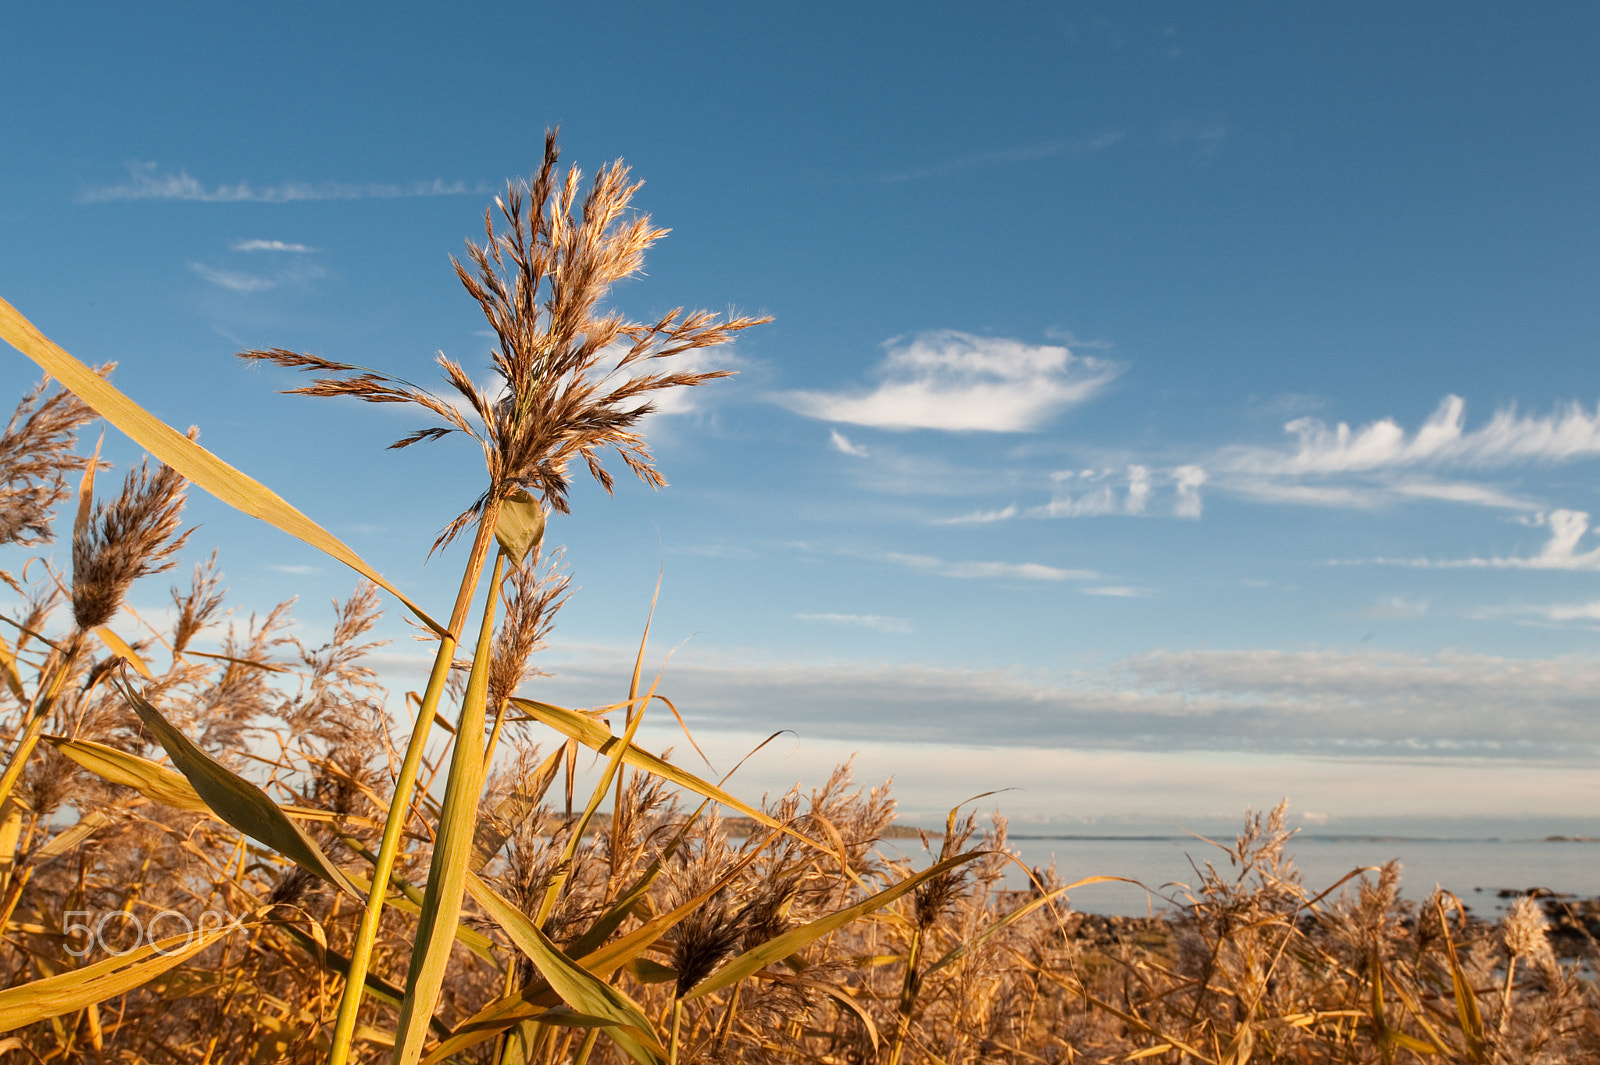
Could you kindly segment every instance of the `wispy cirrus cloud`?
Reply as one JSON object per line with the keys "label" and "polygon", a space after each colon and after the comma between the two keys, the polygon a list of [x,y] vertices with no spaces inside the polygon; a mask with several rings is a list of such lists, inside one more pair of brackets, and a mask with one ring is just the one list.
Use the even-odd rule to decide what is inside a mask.
{"label": "wispy cirrus cloud", "polygon": [[[1282,427],[1293,443],[1285,447],[1242,445],[1221,448],[1208,462],[1218,489],[1264,502],[1352,509],[1370,509],[1412,500],[1434,500],[1525,512],[1539,511],[1541,505],[1502,486],[1459,476],[1466,471],[1495,471],[1600,458],[1600,404],[1592,412],[1576,402],[1561,404],[1546,414],[1525,414],[1512,405],[1502,407],[1476,428],[1468,426],[1466,402],[1459,396],[1448,394],[1422,424],[1410,432],[1391,417],[1356,426],[1303,416],[1289,421]],[[1515,560],[1481,560],[1473,565],[1522,565]]]}
{"label": "wispy cirrus cloud", "polygon": [[303,244],[286,242],[278,240],[251,239],[238,241],[231,245],[231,250],[239,252],[278,252],[298,254],[316,254],[320,249]]}
{"label": "wispy cirrus cloud", "polygon": [[198,262],[189,262],[189,269],[198,276],[215,285],[240,293],[251,293],[276,288],[281,283],[279,279],[248,273],[217,268]]}
{"label": "wispy cirrus cloud", "polygon": [[1457,559],[1399,558],[1382,557],[1367,559],[1335,561],[1336,565],[1395,565],[1419,568],[1446,569],[1501,569],[1579,571],[1600,571],[1600,545],[1583,552],[1578,552],[1578,545],[1589,531],[1589,514],[1580,511],[1557,509],[1529,523],[1547,526],[1550,535],[1539,553],[1531,556],[1481,557]]}
{"label": "wispy cirrus cloud", "polygon": [[773,400],[801,414],[822,420],[888,429],[939,429],[955,431],[1026,432],[1035,430],[1052,417],[1097,395],[1116,377],[1119,367],[1109,360],[1072,354],[1066,346],[1029,344],[1019,340],[977,336],[949,329],[886,342],[887,353],[876,372],[879,382],[871,391],[842,393],[799,391],[775,395]]}
{"label": "wispy cirrus cloud", "polygon": [[868,450],[864,447],[854,443],[836,429],[830,429],[830,443],[833,449],[849,456],[864,458],[869,456]]}
{"label": "wispy cirrus cloud", "polygon": [[1468,431],[1465,422],[1466,401],[1450,394],[1414,433],[1408,433],[1390,417],[1354,429],[1342,422],[1333,427],[1319,419],[1306,417],[1289,421],[1283,430],[1297,439],[1293,448],[1237,447],[1225,450],[1220,461],[1234,472],[1272,475],[1360,473],[1426,466],[1497,468],[1526,463],[1548,463],[1600,455],[1600,404],[1592,414],[1579,403],[1563,404],[1547,415],[1521,415],[1513,405],[1499,409],[1482,427]]}
{"label": "wispy cirrus cloud", "polygon": [[870,629],[888,634],[904,634],[913,631],[910,623],[907,619],[887,616],[834,613],[810,614],[803,613],[794,615],[798,621],[845,625]]}
{"label": "wispy cirrus cloud", "polygon": [[961,579],[1017,579],[1033,581],[1071,581],[1099,579],[1100,575],[1093,570],[1079,569],[1065,569],[1032,562],[1014,563],[995,561],[949,561],[932,556],[895,553],[890,552],[877,556],[888,562],[908,568],[947,577]]}
{"label": "wispy cirrus cloud", "polygon": [[1559,624],[1575,622],[1590,624],[1600,621],[1600,600],[1581,603],[1520,604],[1486,607],[1470,612],[1467,616],[1479,620],[1507,618],[1538,621]]}
{"label": "wispy cirrus cloud", "polygon": [[975,524],[985,524],[1010,520],[1016,516],[1019,512],[1017,505],[1013,503],[1003,508],[973,511],[959,516],[934,520],[933,524],[950,525]]}
{"label": "wispy cirrus cloud", "polygon": [[318,250],[307,246],[276,241],[252,240],[234,243],[230,249],[236,252],[251,253],[262,251],[292,253],[295,257],[266,271],[236,269],[198,261],[188,262],[190,271],[210,283],[237,293],[249,294],[289,286],[304,286],[328,276],[328,268],[309,258]]}
{"label": "wispy cirrus cloud", "polygon": [[1157,489],[1171,490],[1171,513],[1178,517],[1200,518],[1203,506],[1200,490],[1207,480],[1207,474],[1201,466],[1185,465],[1165,470],[1154,470],[1144,464],[1131,464],[1123,469],[1096,469],[1057,471],[1050,475],[1054,489],[1049,502],[1026,509],[1026,516],[1041,518],[1061,518],[1112,515],[1142,515],[1147,513]]}
{"label": "wispy cirrus cloud", "polygon": [[156,162],[131,162],[126,165],[130,176],[124,183],[92,187],[78,196],[81,203],[104,203],[155,200],[169,200],[215,203],[287,203],[326,200],[391,199],[398,198],[487,194],[487,185],[437,179],[403,183],[293,182],[259,185],[243,181],[231,184],[207,185],[184,170],[162,170]]}

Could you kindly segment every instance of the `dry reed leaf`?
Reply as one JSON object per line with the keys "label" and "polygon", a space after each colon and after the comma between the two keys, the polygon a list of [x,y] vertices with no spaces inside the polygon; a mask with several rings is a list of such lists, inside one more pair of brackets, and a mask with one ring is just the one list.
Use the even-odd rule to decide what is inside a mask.
{"label": "dry reed leaf", "polygon": [[[497,944],[482,933],[463,922],[458,924],[456,931],[456,941],[495,969],[503,968],[499,955],[500,948]],[[412,886],[401,882],[402,894],[388,896],[386,906],[415,917],[421,914],[421,894]],[[346,874],[362,893],[363,897],[369,896],[371,889],[371,881],[357,873]],[[370,852],[365,857],[371,858]],[[390,882],[395,883],[398,877]]]}
{"label": "dry reed leaf", "polygon": [[22,807],[15,797],[7,796],[0,802],[0,892],[5,891],[9,886],[21,836],[22,814]]}
{"label": "dry reed leaf", "polygon": [[[622,760],[641,770],[660,777],[732,809],[770,828],[787,834],[819,851],[832,854],[834,850],[811,839],[780,823],[764,812],[741,801],[730,793],[631,744],[622,746]],[[525,711],[532,717],[603,755],[611,755],[619,741],[605,727],[584,715],[568,709],[520,697],[513,697],[508,701]]]}
{"label": "dry reed leaf", "polygon": [[364,898],[354,884],[290,818],[265,793],[206,754],[166,720],[158,710],[122,680],[114,678],[113,683],[212,812],[222,820],[353,897]]}
{"label": "dry reed leaf", "polygon": [[110,817],[102,810],[91,810],[81,816],[78,822],[69,828],[52,837],[33,854],[31,861],[34,866],[41,865],[69,852],[96,830],[111,821]]}
{"label": "dry reed leaf", "polygon": [[229,465],[152,415],[47,338],[7,301],[0,298],[0,337],[39,364],[42,368],[155,457],[230,506],[266,522],[335,558],[396,596],[427,626],[442,635],[446,630],[342,542],[263,485]]}
{"label": "dry reed leaf", "polygon": [[655,1035],[652,1025],[629,997],[572,961],[524,914],[475,875],[469,873],[466,882],[467,890],[473,898],[510,936],[517,947],[525,953],[559,997],[574,1010],[618,1028],[607,1033],[629,1056],[642,1065],[660,1065],[665,1059],[666,1052]]}
{"label": "dry reed leaf", "polygon": [[240,926],[235,924],[210,932],[186,932],[143,945],[128,953],[78,969],[0,991],[0,1033],[79,1010],[125,993],[151,980],[202,951]]}
{"label": "dry reed leaf", "polygon": [[529,552],[542,541],[546,523],[544,511],[535,497],[526,488],[519,488],[511,497],[503,501],[495,526],[495,538],[514,566],[520,564]]}
{"label": "dry reed leaf", "polygon": [[[579,946],[591,941],[594,928],[565,949],[577,957],[577,965],[600,980],[609,979],[613,973],[636,960],[663,936],[732,882],[757,859],[762,848],[756,847],[726,870],[700,893],[670,912],[656,917],[616,940],[583,953]],[[457,1027],[455,1035],[425,1059],[423,1065],[431,1065],[456,1052],[485,1041],[525,1021],[536,1019],[559,998],[546,981],[523,988],[488,1004]],[[612,915],[624,912],[620,901],[610,914],[601,918],[597,925],[605,924]],[[643,880],[653,879],[653,874],[647,873]]]}
{"label": "dry reed leaf", "polygon": [[6,686],[19,703],[25,704],[29,701],[22,683],[15,655],[4,635],[0,635],[0,669],[3,673]]}
{"label": "dry reed leaf", "polygon": [[98,742],[46,735],[42,738],[62,754],[84,768],[111,782],[132,788],[153,801],[172,808],[210,815],[210,809],[183,775],[169,768]]}
{"label": "dry reed leaf", "polygon": [[148,679],[154,679],[154,675],[142,658],[132,648],[107,626],[98,626],[92,631],[113,655],[119,656],[129,662],[135,670]]}

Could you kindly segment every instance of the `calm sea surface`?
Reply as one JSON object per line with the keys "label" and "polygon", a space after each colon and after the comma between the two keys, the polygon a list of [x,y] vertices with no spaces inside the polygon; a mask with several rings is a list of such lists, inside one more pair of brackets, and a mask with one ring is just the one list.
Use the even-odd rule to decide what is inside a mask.
{"label": "calm sea surface", "polygon": [[[1454,892],[1477,914],[1489,918],[1509,904],[1495,892],[1536,886],[1583,897],[1600,897],[1600,843],[1476,840],[1390,839],[1299,836],[1289,848],[1306,886],[1317,893],[1359,866],[1377,865],[1392,858],[1401,861],[1402,895],[1420,901],[1438,884]],[[1180,884],[1194,886],[1198,881],[1189,859],[1202,868],[1207,860],[1227,871],[1227,856],[1223,851],[1191,837],[1151,838],[1031,838],[1012,836],[1010,844],[1026,864],[1043,868],[1053,860],[1065,883],[1095,875],[1120,876],[1139,881],[1152,891],[1124,883],[1091,884],[1068,893],[1072,907],[1080,912],[1141,916],[1171,907],[1164,897],[1183,898]],[[905,855],[921,854],[916,841],[896,841]],[[1023,887],[1026,878],[1018,870],[1007,878],[1011,886]]]}

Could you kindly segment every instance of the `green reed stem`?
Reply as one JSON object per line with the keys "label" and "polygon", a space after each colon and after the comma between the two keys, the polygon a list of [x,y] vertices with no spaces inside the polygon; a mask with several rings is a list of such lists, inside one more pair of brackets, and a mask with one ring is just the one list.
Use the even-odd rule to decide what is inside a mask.
{"label": "green reed stem", "polygon": [[508,553],[503,548],[497,552],[470,674],[461,705],[451,764],[408,974],[406,993],[397,1026],[394,1065],[413,1065],[420,1057],[429,1022],[440,991],[462,905],[462,896],[484,779],[484,731],[489,672],[500,583]]}
{"label": "green reed stem", "polygon": [[[480,524],[460,587],[447,634],[442,637],[397,779],[386,819],[384,832],[373,870],[372,884],[354,945],[330,1049],[329,1065],[348,1065],[351,1046],[390,880],[395,866],[422,758],[458,643],[458,636],[478,587],[495,525],[492,512]],[[491,589],[491,604],[498,589]]]}

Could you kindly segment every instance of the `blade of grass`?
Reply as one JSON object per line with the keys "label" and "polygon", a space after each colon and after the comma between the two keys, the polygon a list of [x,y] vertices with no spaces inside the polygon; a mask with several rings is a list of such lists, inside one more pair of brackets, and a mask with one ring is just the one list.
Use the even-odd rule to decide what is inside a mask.
{"label": "blade of grass", "polygon": [[192,743],[122,678],[114,678],[112,682],[208,807],[217,817],[336,887],[359,899],[363,897],[353,883],[331,862],[314,841],[299,828],[261,789],[229,770]]}
{"label": "blade of grass", "polygon": [[442,635],[446,630],[341,541],[263,485],[229,465],[153,416],[48,338],[9,303],[0,298],[0,337],[6,340],[154,456],[226,504],[282,530],[338,560],[397,597],[421,622]]}
{"label": "blade of grass", "polygon": [[70,1013],[117,996],[142,985],[197,954],[239,927],[237,922],[210,932],[186,932],[146,944],[124,955],[0,991],[0,1032],[10,1031],[44,1020]]}
{"label": "blade of grass", "polygon": [[[834,854],[834,850],[780,823],[764,812],[745,803],[723,789],[669,763],[631,744],[623,744],[621,757],[626,762],[730,808],[768,827],[785,833],[824,853]],[[520,697],[513,696],[510,701],[530,716],[603,755],[610,756],[619,740],[602,725],[587,716],[568,709]]]}
{"label": "blade of grass", "polygon": [[1485,1061],[1485,1033],[1483,1020],[1475,994],[1460,962],[1449,928],[1448,920],[1443,900],[1438,898],[1436,904],[1451,974],[1455,1004],[1459,1025],[1467,1044],[1469,1054],[1474,1062]]}
{"label": "blade of grass", "polygon": [[534,922],[475,875],[468,873],[465,887],[473,898],[511,937],[517,946],[527,955],[556,994],[575,1011],[600,1018],[620,1029],[608,1033],[629,1056],[642,1065],[658,1065],[664,1059],[665,1051],[639,1007],[621,991],[605,983],[566,956]]}
{"label": "blade of grass", "polygon": [[107,626],[101,626],[94,629],[95,634],[112,654],[121,657],[131,664],[135,670],[147,679],[154,679],[152,672],[142,658],[132,648]]}
{"label": "blade of grass", "polygon": [[[606,980],[619,969],[635,960],[653,944],[741,874],[777,836],[774,834],[743,856],[700,893],[669,913],[657,916],[619,939],[581,954],[576,950],[577,942],[567,949],[577,955],[576,964],[599,980]],[[541,980],[489,1004],[456,1027],[454,1036],[426,1059],[429,1065],[445,1056],[493,1038],[501,1032],[528,1020],[537,1020],[540,1012],[560,1000],[547,982]],[[587,932],[580,942],[590,938]]]}
{"label": "blade of grass", "polygon": [[187,779],[180,773],[148,760],[93,741],[75,740],[46,735],[42,738],[59,752],[86,769],[111,782],[133,788],[151,800],[176,809],[207,814],[212,812]]}
{"label": "blade of grass", "polygon": [[[425,691],[419,701],[411,736],[396,779],[379,848],[373,862],[373,883],[389,884],[398,857],[405,824],[409,818],[414,791],[434,721],[441,720],[438,709],[454,659],[459,634],[480,582],[491,539],[499,527],[499,510],[492,500],[478,529],[461,580],[448,631],[441,639]],[[351,975],[343,991],[330,1048],[329,1065],[347,1065],[364,987],[382,916],[386,891],[370,891],[349,959]],[[422,794],[424,806],[429,796]]]}

